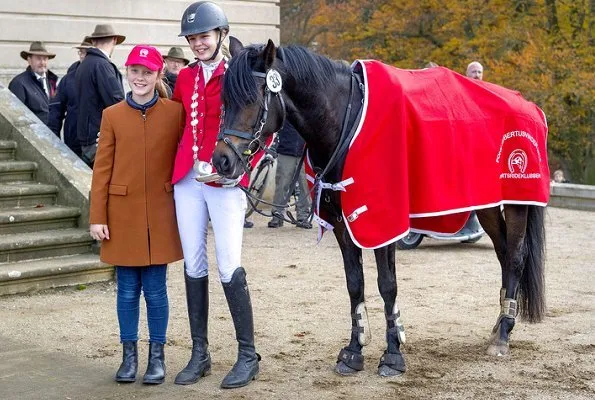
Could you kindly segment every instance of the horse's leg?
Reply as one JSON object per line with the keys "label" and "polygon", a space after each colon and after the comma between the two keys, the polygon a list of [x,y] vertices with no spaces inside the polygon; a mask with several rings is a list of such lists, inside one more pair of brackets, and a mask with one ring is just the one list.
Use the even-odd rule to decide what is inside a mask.
{"label": "horse's leg", "polygon": [[395,251],[396,245],[394,243],[384,247],[374,250],[377,265],[378,275],[377,283],[379,288],[379,291],[384,301],[384,309],[386,320],[386,332],[387,348],[380,360],[378,368],[378,374],[385,377],[402,375],[406,369],[404,357],[400,349],[401,344],[405,344],[405,334],[403,325],[400,319],[400,311],[396,303],[397,291],[396,271],[395,262]]}
{"label": "horse's leg", "polygon": [[339,375],[352,375],[364,369],[364,357],[362,353],[362,349],[364,345],[368,344],[370,334],[364,300],[364,278],[363,271],[362,250],[354,244],[344,224],[340,222],[335,224],[333,231],[338,242],[342,253],[346,278],[348,292],[350,297],[350,306],[352,322],[352,328],[351,337],[349,345],[342,349],[339,354],[335,370]]}
{"label": "horse's leg", "polygon": [[498,209],[499,219],[497,226],[497,237],[495,241],[488,229],[484,228],[494,243],[502,269],[502,287],[500,291],[500,314],[494,327],[487,351],[489,355],[504,356],[509,354],[509,340],[511,332],[515,324],[518,311],[517,300],[518,286],[522,275],[526,257],[525,240],[525,235],[527,227],[527,206],[517,205],[505,205],[504,210],[505,222]]}

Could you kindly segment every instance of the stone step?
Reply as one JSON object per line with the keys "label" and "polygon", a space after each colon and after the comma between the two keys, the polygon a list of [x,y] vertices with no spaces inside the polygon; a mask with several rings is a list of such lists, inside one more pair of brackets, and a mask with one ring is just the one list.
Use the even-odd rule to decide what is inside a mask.
{"label": "stone step", "polygon": [[54,185],[50,185],[31,182],[0,182],[0,208],[11,207],[22,207],[42,205],[46,205],[47,206],[55,204],[58,191],[58,188]]}
{"label": "stone step", "polygon": [[81,254],[70,256],[60,257],[0,264],[0,295],[6,295],[59,287],[77,285],[110,280],[113,278],[113,267],[101,262],[98,256],[93,254]]}
{"label": "stone step", "polygon": [[15,151],[17,147],[17,143],[13,141],[10,141],[0,140],[0,160],[12,160],[14,159]]}
{"label": "stone step", "polygon": [[75,207],[57,206],[42,206],[40,207],[26,207],[7,209],[0,209],[0,235],[12,233],[35,232],[46,230],[72,228],[77,227],[77,220],[80,215],[80,209]]}
{"label": "stone step", "polygon": [[71,229],[47,230],[47,231],[0,235],[0,263],[14,262],[26,260],[39,259],[47,257],[57,257],[69,255],[80,254],[92,252],[92,247],[94,242],[86,229]]}
{"label": "stone step", "polygon": [[0,161],[0,182],[17,181],[30,181],[34,179],[37,168],[37,163],[29,161],[14,161],[7,160],[3,161]]}

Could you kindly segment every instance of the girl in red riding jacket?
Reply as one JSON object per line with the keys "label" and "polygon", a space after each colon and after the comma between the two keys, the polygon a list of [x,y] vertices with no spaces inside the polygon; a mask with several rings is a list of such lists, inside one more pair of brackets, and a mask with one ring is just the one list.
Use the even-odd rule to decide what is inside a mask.
{"label": "girl in red riding jacket", "polygon": [[[221,90],[227,61],[222,52],[221,45],[229,30],[227,18],[219,6],[210,2],[198,2],[189,6],[182,16],[180,36],[184,36],[197,60],[179,72],[172,99],[183,103],[186,113],[186,125],[177,151],[172,181],[176,206],[176,213],[185,262],[186,294],[192,342],[192,354],[187,366],[176,376],[175,384],[192,384],[210,373],[211,361],[208,349],[208,283],[207,240],[208,224],[210,219],[215,237],[216,255],[219,275],[234,323],[238,345],[238,360],[220,384],[222,388],[233,388],[247,385],[258,375],[260,356],[255,352],[252,308],[246,278],[246,272],[241,266],[242,237],[246,202],[245,194],[235,184],[205,183],[198,182],[195,178],[212,170],[211,159],[215,147],[220,126],[222,109]],[[240,183],[247,184],[248,176]]]}

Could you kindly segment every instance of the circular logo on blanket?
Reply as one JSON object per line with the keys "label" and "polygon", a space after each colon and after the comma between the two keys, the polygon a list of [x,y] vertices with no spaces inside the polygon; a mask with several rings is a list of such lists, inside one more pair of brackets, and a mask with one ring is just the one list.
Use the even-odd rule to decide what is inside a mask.
{"label": "circular logo on blanket", "polygon": [[282,87],[282,80],[281,76],[277,70],[273,69],[269,69],[266,74],[266,78],[267,86],[270,91],[274,93],[277,93],[281,91]]}
{"label": "circular logo on blanket", "polygon": [[527,156],[524,151],[520,149],[515,149],[517,150],[512,151],[508,159],[508,166],[511,173],[524,173],[527,167]]}

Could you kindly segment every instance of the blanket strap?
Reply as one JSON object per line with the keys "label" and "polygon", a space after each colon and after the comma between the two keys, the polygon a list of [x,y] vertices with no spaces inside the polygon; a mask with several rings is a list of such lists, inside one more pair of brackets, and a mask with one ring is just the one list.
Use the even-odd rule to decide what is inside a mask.
{"label": "blanket strap", "polygon": [[365,205],[363,205],[355,210],[348,216],[346,218],[348,222],[352,222],[356,220],[359,216],[361,214],[368,210],[367,206]]}

